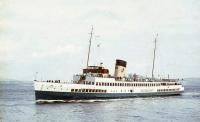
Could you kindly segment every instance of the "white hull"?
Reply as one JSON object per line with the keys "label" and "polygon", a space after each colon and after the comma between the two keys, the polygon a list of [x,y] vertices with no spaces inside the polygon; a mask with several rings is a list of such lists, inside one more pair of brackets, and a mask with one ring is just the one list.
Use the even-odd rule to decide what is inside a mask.
{"label": "white hull", "polygon": [[[184,87],[181,86],[183,85],[167,85],[163,86],[157,84],[162,84],[158,82],[118,82],[119,84],[122,83],[131,85],[129,86],[97,86],[97,83],[94,83],[94,85],[78,84],[61,83],[43,82],[35,81],[34,84],[36,95],[36,99],[38,100],[47,99],[54,100],[52,99],[57,99],[59,98],[64,100],[71,99],[90,99],[95,98],[93,99],[100,98],[114,98],[135,97],[139,97],[146,96],[144,97],[153,96],[161,96],[176,95],[180,94],[184,91]],[[139,84],[147,85],[148,86],[135,86]],[[60,98],[59,95],[63,96],[64,95],[66,97]]]}

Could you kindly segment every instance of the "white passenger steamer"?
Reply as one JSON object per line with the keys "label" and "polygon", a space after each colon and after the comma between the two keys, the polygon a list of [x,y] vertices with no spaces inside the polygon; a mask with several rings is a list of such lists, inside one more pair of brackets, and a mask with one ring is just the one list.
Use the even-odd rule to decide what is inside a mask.
{"label": "white passenger steamer", "polygon": [[[35,95],[36,100],[71,100],[92,99],[121,98],[140,97],[163,96],[180,95],[184,91],[184,87],[181,84],[177,79],[158,79],[154,78],[153,72],[154,68],[154,61],[153,62],[152,77],[150,78],[143,77],[139,77],[135,74],[127,77],[125,73],[127,62],[122,60],[116,60],[115,70],[114,75],[109,75],[109,70],[105,68],[100,63],[100,66],[88,66],[89,59],[90,53],[91,40],[92,38],[93,30],[92,28],[90,39],[89,49],[88,53],[87,66],[81,74],[75,75],[73,76],[73,80],[71,83],[63,81],[58,80],[54,80],[40,81],[36,80],[34,81]],[[156,39],[155,38],[154,60],[155,60]]]}

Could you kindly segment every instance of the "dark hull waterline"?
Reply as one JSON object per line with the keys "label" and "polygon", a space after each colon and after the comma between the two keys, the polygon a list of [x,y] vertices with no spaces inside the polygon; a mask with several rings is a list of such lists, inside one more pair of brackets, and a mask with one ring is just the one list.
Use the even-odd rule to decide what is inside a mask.
{"label": "dark hull waterline", "polygon": [[143,93],[77,93],[65,92],[61,92],[43,91],[35,91],[35,96],[36,100],[75,100],[92,99],[111,99],[124,98],[141,97],[145,97],[168,96],[172,96],[179,95],[183,92],[179,91],[173,92],[161,92]]}

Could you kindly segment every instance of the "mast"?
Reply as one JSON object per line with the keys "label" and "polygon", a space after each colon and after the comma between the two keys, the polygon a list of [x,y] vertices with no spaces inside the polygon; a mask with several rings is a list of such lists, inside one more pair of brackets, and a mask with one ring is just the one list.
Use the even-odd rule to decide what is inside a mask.
{"label": "mast", "polygon": [[155,60],[156,50],[156,46],[158,34],[157,33],[155,40],[154,55],[153,60],[152,75],[152,79],[154,79],[154,70]]}
{"label": "mast", "polygon": [[90,34],[89,45],[88,53],[87,60],[87,67],[88,67],[90,55],[91,44],[93,33],[93,25],[91,31],[89,34]]}

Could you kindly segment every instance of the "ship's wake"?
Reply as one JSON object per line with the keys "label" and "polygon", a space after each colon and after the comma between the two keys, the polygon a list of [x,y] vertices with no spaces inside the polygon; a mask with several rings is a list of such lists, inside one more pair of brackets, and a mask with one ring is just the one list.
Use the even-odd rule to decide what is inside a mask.
{"label": "ship's wake", "polygon": [[37,100],[36,103],[39,104],[43,104],[47,103],[45,104],[50,103],[48,104],[53,103],[88,103],[101,102],[105,102],[110,100],[102,99],[91,99],[89,100]]}

